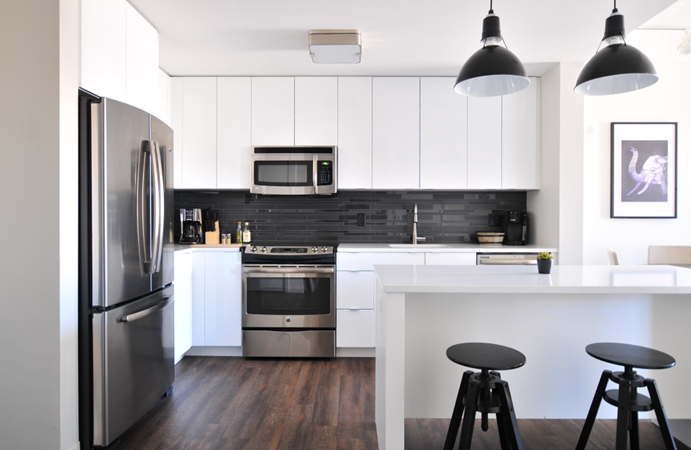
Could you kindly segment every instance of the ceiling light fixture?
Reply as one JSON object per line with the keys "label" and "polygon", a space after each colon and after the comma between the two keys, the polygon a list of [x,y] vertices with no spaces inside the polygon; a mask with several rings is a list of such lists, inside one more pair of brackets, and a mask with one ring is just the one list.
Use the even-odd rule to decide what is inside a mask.
{"label": "ceiling light fixture", "polygon": [[[651,61],[641,51],[626,43],[625,36],[624,16],[619,13],[614,0],[614,8],[611,15],[606,19],[605,33],[597,52],[586,64],[579,76],[574,90],[577,94],[594,96],[616,94],[642,89],[650,86],[657,82],[659,78]],[[604,44],[605,48],[600,48]]]}
{"label": "ceiling light fixture", "polygon": [[[530,81],[520,60],[507,48],[501,33],[499,17],[495,15],[492,6],[492,0],[490,0],[490,9],[483,21],[482,41],[483,47],[472,55],[466,62],[461,69],[455,83],[454,90],[459,94],[477,97],[488,97],[504,95],[514,93],[526,88],[530,85]],[[504,46],[499,45],[503,42]]]}
{"label": "ceiling light fixture", "polygon": [[313,30],[309,32],[308,42],[311,59],[315,63],[336,64],[361,63],[361,36],[359,30]]}

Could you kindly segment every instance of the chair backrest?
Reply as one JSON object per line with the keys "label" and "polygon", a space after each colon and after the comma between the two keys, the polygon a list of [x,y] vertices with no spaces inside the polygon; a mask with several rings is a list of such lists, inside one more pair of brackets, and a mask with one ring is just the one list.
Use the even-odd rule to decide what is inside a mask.
{"label": "chair backrest", "polygon": [[608,249],[608,254],[609,260],[611,265],[619,265],[618,255],[617,254],[612,248]]}
{"label": "chair backrest", "polygon": [[691,246],[649,246],[648,255],[648,264],[686,264],[691,265]]}

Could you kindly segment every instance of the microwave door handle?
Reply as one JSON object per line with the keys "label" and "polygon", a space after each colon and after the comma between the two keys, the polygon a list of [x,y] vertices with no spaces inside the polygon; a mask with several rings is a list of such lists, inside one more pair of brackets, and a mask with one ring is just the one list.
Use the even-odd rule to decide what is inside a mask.
{"label": "microwave door handle", "polygon": [[318,165],[319,159],[318,155],[314,155],[313,158],[313,176],[314,194],[319,194],[318,189]]}
{"label": "microwave door handle", "polygon": [[151,150],[149,141],[143,141],[141,147],[137,169],[136,177],[136,196],[137,232],[140,263],[142,274],[147,275],[151,273],[152,258],[150,236],[151,238],[150,202],[151,204],[150,192]]}

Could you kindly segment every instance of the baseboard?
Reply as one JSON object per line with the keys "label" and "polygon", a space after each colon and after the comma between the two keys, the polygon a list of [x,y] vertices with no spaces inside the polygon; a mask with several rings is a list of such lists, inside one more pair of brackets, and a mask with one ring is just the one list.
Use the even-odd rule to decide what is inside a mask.
{"label": "baseboard", "polygon": [[216,346],[218,347],[206,346],[194,346],[184,354],[187,356],[206,356],[229,357],[242,357],[242,347],[224,347]]}
{"label": "baseboard", "polygon": [[79,441],[69,450],[80,450],[80,445]]}
{"label": "baseboard", "polygon": [[374,358],[376,355],[376,348],[336,348],[336,357],[346,357],[344,358],[353,357],[358,357]]}

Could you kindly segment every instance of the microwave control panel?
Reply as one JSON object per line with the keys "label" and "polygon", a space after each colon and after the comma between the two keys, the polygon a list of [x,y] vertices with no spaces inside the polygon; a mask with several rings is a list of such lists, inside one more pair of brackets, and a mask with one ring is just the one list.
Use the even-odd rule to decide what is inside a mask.
{"label": "microwave control panel", "polygon": [[317,182],[318,186],[333,185],[333,165],[331,161],[319,161],[317,170],[318,178]]}

